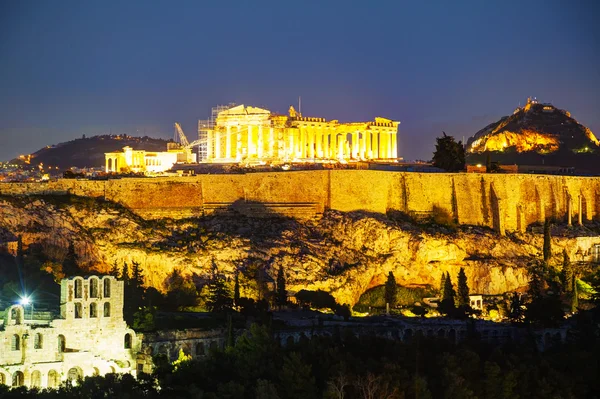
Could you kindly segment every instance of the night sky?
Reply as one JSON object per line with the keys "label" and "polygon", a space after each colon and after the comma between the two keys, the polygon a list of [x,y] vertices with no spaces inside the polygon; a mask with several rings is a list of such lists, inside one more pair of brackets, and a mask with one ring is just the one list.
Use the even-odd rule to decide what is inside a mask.
{"label": "night sky", "polygon": [[431,159],[435,138],[443,130],[462,139],[512,111],[530,95],[570,111],[575,118],[600,136],[600,7],[597,1],[274,1],[92,1],[8,0],[0,2],[0,161],[87,134],[122,133],[170,138],[173,134],[173,122],[180,121],[189,137],[195,137],[197,119],[206,119],[212,106],[231,102],[255,105],[283,113],[302,96],[302,114],[343,121],[366,120],[379,116],[400,120],[399,155],[407,159]]}

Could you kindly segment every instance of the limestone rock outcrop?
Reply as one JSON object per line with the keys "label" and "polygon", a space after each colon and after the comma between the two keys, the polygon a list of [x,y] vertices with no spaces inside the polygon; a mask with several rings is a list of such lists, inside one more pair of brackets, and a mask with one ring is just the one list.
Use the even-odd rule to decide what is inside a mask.
{"label": "limestone rock outcrop", "polygon": [[[67,196],[1,196],[0,201],[0,228],[22,237],[25,248],[34,245],[48,258],[58,262],[65,256],[69,243],[73,243],[82,268],[106,273],[115,262],[119,263],[135,261],[141,263],[146,284],[162,291],[164,279],[176,267],[199,285],[209,276],[214,264],[219,272],[231,277],[239,270],[241,274],[242,295],[257,296],[256,270],[269,281],[274,280],[279,266],[285,270],[288,290],[293,293],[303,289],[322,289],[331,293],[339,303],[355,304],[366,289],[383,284],[389,271],[393,271],[398,283],[404,286],[439,286],[441,273],[448,271],[453,277],[464,266],[472,293],[497,294],[526,288],[528,280],[527,265],[533,258],[541,258],[542,232],[515,233],[503,238],[486,227],[464,226],[454,230],[438,226],[422,226],[407,222],[390,221],[385,216],[356,212],[326,211],[322,218],[302,221],[285,218],[259,219],[237,215],[213,216],[196,219],[176,220],[166,219],[146,221],[118,204],[90,198]],[[593,256],[594,246],[600,244],[600,236],[583,229],[578,233],[553,237],[553,251],[558,265],[564,247],[575,261]]]}

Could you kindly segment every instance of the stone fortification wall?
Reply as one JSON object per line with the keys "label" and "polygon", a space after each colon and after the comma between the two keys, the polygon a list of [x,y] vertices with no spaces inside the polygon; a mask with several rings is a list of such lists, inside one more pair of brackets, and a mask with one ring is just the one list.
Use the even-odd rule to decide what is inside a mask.
{"label": "stone fortification wall", "polygon": [[40,183],[12,183],[0,184],[0,194],[16,195],[37,194],[70,194],[103,198],[120,203],[146,218],[172,217],[179,218],[234,210],[256,216],[278,213],[296,217],[316,216],[328,208],[343,211],[365,211],[380,213],[395,209],[417,217],[428,217],[436,208],[446,213],[459,223],[490,226],[501,232],[508,230],[522,230],[529,224],[550,217],[567,219],[570,213],[573,223],[585,222],[600,215],[600,178],[513,174],[420,173],[354,170],[336,170],[245,174],[241,175],[203,175],[192,177],[125,179],[102,181],[68,180]]}

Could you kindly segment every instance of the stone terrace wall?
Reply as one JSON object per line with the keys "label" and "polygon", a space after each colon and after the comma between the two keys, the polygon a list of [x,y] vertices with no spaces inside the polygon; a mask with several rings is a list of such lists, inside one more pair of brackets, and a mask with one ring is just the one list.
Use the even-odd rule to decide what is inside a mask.
{"label": "stone terrace wall", "polygon": [[584,223],[600,215],[600,178],[514,174],[419,173],[358,170],[337,170],[333,171],[316,171],[257,173],[241,175],[203,175],[191,177],[124,179],[96,181],[62,179],[54,182],[36,183],[0,183],[0,194],[11,195],[44,194],[71,194],[83,196],[100,197],[120,203],[146,218],[178,218],[203,215],[216,211],[226,211],[231,208],[257,216],[274,212],[296,217],[316,216],[326,209],[345,211],[361,210],[378,213],[395,210],[418,216],[429,216],[435,206],[445,211],[461,224],[485,225],[499,230],[522,230],[529,224],[550,217],[566,219],[569,207],[575,224],[580,214]]}

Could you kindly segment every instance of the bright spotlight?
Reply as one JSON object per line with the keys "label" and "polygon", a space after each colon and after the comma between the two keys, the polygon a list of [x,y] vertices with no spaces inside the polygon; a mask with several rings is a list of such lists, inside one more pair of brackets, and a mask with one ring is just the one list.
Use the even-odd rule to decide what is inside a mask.
{"label": "bright spotlight", "polygon": [[23,297],[25,298],[21,298],[21,300],[19,302],[20,304],[25,306],[30,304],[30,300],[29,297]]}

